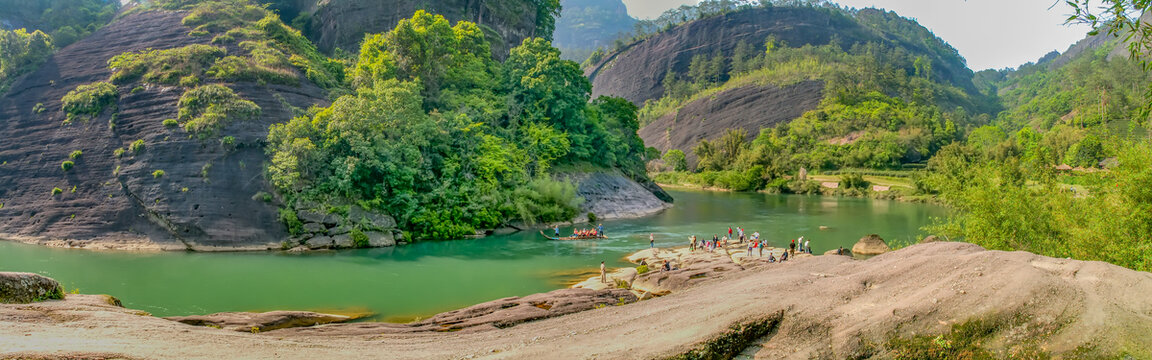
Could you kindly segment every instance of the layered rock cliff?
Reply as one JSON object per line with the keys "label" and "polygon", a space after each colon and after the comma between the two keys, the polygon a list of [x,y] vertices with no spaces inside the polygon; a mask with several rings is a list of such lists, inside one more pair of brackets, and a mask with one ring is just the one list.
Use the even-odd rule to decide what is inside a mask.
{"label": "layered rock cliff", "polygon": [[[248,82],[229,84],[241,96],[256,103],[263,110],[258,118],[232,124],[223,131],[235,139],[234,147],[192,139],[184,132],[163,126],[162,120],[177,117],[177,104],[183,90],[173,87],[133,84],[121,86],[115,108],[93,119],[66,124],[60,98],[78,85],[109,79],[108,59],[123,52],[174,48],[210,40],[206,37],[188,37],[189,28],[181,25],[182,12],[144,12],[127,15],[83,40],[59,51],[44,66],[16,81],[9,92],[0,97],[0,136],[9,140],[0,143],[0,236],[33,242],[68,240],[60,245],[130,248],[195,249],[199,250],[279,247],[278,242],[288,236],[277,218],[277,206],[256,195],[269,190],[263,175],[264,151],[263,146],[269,125],[293,117],[293,109],[326,103],[326,92],[304,80],[300,86],[265,85]],[[145,143],[142,153],[117,156],[116,151],[140,139]],[[75,166],[65,172],[61,166],[63,161],[73,161]],[[70,154],[79,149],[84,155],[70,160]]]}

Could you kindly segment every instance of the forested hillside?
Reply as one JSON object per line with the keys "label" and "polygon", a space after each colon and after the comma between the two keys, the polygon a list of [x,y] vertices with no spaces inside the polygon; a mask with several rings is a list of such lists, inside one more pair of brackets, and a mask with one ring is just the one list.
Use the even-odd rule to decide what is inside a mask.
{"label": "forested hillside", "polygon": [[628,14],[627,9],[621,0],[565,0],[560,3],[562,7],[560,16],[557,20],[553,42],[555,46],[561,50],[563,59],[584,62],[596,49],[611,48],[631,35],[637,21]]}
{"label": "forested hillside", "polygon": [[[645,35],[586,69],[600,93],[619,95],[643,104],[640,116],[645,143],[673,156],[668,162],[684,157],[684,164],[663,164],[672,170],[693,170],[695,174],[673,173],[661,175],[663,181],[696,183],[740,190],[764,189],[801,190],[798,185],[788,185],[787,176],[802,168],[814,171],[856,168],[895,170],[927,160],[948,143],[962,139],[967,130],[989,123],[998,109],[996,99],[980,92],[972,81],[972,74],[956,50],[921,26],[894,13],[874,9],[854,10],[827,4],[794,4],[770,3],[724,7],[709,3],[668,12],[666,19],[696,19],[684,22],[668,21],[659,32]],[[668,64],[646,68],[639,64]]]}

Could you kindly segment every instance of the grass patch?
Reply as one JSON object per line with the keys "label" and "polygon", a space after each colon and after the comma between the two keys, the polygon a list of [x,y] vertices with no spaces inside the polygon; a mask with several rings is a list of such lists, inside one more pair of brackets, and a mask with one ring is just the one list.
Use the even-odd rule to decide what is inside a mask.
{"label": "grass patch", "polygon": [[223,57],[226,53],[224,48],[209,45],[195,44],[179,48],[160,50],[147,50],[139,52],[124,53],[116,56],[108,61],[109,67],[113,72],[111,81],[118,84],[123,84],[138,80],[150,83],[170,85],[181,85],[182,79],[189,76],[196,77],[200,75],[219,58]]}
{"label": "grass patch", "polygon": [[63,161],[61,165],[62,170],[67,171],[71,170],[74,166],[74,162],[72,161]]}
{"label": "grass patch", "polygon": [[61,100],[63,105],[63,109],[67,115],[67,122],[71,122],[73,119],[82,117],[86,120],[99,115],[108,107],[115,107],[118,95],[116,86],[106,82],[97,82],[91,84],[79,85],[73,90],[67,93]]}
{"label": "grass patch", "polygon": [[54,187],[51,192],[52,196],[55,196],[63,193],[63,190],[58,187]]}
{"label": "grass patch", "polygon": [[155,170],[152,174],[154,178],[154,179],[158,179],[164,176],[165,175],[165,171],[161,170]]}
{"label": "grass patch", "polygon": [[162,123],[164,127],[171,128],[178,127],[179,125],[178,121],[174,119],[165,119]]}
{"label": "grass patch", "polygon": [[216,136],[218,132],[234,121],[242,121],[258,116],[261,109],[253,102],[241,99],[232,89],[222,85],[211,84],[192,89],[184,93],[179,102],[179,120],[184,121],[184,129],[204,140]]}
{"label": "grass patch", "polygon": [[74,160],[79,159],[81,156],[82,158],[83,153],[81,150],[77,150],[70,153],[69,157]]}

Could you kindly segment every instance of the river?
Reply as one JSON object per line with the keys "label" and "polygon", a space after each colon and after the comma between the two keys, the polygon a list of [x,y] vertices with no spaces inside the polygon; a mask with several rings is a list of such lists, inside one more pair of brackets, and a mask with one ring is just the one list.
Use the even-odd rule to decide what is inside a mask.
{"label": "river", "polygon": [[863,235],[878,233],[891,244],[910,243],[923,233],[919,228],[948,213],[938,206],[856,198],[687,191],[670,191],[677,204],[666,212],[640,219],[604,221],[609,239],[593,241],[547,241],[536,230],[472,240],[419,243],[402,247],[299,254],[277,253],[134,253],[60,249],[0,241],[0,271],[34,272],[58,279],[69,292],[75,289],[88,294],[111,294],[121,299],[126,307],[147,311],[158,316],[202,314],[231,311],[305,310],[339,312],[368,311],[378,314],[377,320],[404,321],[499,298],[544,292],[563,287],[582,274],[592,275],[602,260],[612,267],[627,266],[622,257],[648,246],[648,233],[655,233],[658,247],[685,246],[690,233],[703,239],[741,225],[750,233],[757,230],[775,246],[786,246],[790,239],[805,235],[816,254],[840,246],[849,248]]}

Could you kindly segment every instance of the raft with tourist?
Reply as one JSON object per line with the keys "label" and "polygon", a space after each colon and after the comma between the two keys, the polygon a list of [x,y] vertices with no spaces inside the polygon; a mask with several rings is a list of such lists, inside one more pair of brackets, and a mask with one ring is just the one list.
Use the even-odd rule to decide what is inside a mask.
{"label": "raft with tourist", "polygon": [[595,228],[591,229],[573,229],[571,236],[565,237],[561,237],[560,234],[559,227],[554,227],[554,236],[549,236],[542,231],[539,231],[541,235],[550,240],[582,240],[605,239],[607,238],[604,232],[602,223]]}

